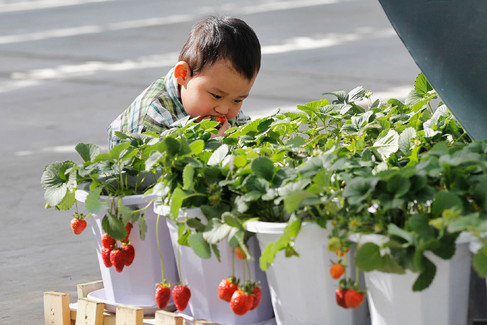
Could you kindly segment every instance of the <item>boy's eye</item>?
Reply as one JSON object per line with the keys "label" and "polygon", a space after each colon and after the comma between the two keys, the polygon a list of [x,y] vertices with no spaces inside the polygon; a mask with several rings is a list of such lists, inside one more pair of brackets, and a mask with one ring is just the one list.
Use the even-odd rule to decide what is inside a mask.
{"label": "boy's eye", "polygon": [[235,103],[240,103],[244,100],[234,100]]}
{"label": "boy's eye", "polygon": [[222,97],[216,94],[212,93],[209,93],[216,99],[221,99]]}

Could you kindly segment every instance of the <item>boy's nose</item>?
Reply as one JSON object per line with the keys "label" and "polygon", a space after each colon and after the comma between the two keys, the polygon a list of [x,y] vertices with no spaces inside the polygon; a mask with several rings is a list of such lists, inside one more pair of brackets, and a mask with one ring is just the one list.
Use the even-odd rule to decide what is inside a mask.
{"label": "boy's nose", "polygon": [[224,105],[220,105],[215,108],[215,110],[218,114],[225,115],[228,113],[229,109]]}

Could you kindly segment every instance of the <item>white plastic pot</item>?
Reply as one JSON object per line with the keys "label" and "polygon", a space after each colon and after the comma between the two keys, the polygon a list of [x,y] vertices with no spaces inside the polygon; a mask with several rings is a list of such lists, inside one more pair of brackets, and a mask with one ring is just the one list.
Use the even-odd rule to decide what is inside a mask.
{"label": "white plastic pot", "polygon": [[[301,230],[295,241],[295,249],[301,256],[286,258],[283,252],[279,252],[271,266],[266,271],[269,286],[271,293],[272,301],[277,323],[282,324],[358,325],[369,324],[366,303],[354,310],[340,308],[336,302],[335,291],[338,287],[340,281],[331,278],[329,271],[331,265],[330,260],[337,260],[336,254],[327,249],[328,238],[329,232],[313,223],[303,223]],[[262,250],[269,244],[278,240],[283,233],[286,223],[275,223],[252,221],[246,224],[247,230],[255,232]],[[354,266],[349,261],[348,276],[354,273]]]}
{"label": "white plastic pot", "polygon": [[[89,219],[96,243],[96,248],[100,270],[104,287],[101,292],[94,292],[94,298],[103,297],[104,302],[109,305],[128,304],[144,308],[146,314],[153,313],[157,306],[154,299],[155,287],[162,279],[159,254],[156,239],[156,216],[151,205],[146,211],[145,218],[147,229],[144,240],[140,239],[138,222],[134,225],[129,238],[135,250],[135,258],[130,266],[125,266],[122,272],[117,272],[113,267],[107,268],[104,264],[101,254],[102,245],[101,240],[103,234],[102,221],[106,211],[94,215]],[[159,224],[159,235],[166,279],[171,282],[178,282],[178,276],[176,263],[166,223],[164,219]],[[154,196],[133,195],[122,198],[122,202],[125,206],[136,209],[144,207],[153,200]],[[81,202],[85,202],[87,195],[87,191],[80,190],[76,192],[76,199]],[[107,198],[101,196],[102,200]]]}
{"label": "white plastic pot", "polygon": [[[192,316],[196,319],[210,320],[219,324],[233,324],[237,325],[264,324],[272,323],[274,318],[270,295],[265,274],[260,270],[258,262],[260,251],[255,237],[248,241],[249,250],[256,260],[249,262],[253,281],[260,281],[262,293],[262,300],[258,307],[242,316],[238,316],[232,312],[229,303],[218,298],[218,286],[222,279],[227,278],[232,275],[232,263],[233,255],[232,250],[228,243],[223,241],[218,244],[221,262],[218,261],[214,255],[209,259],[203,259],[195,254],[191,247],[179,246],[177,242],[178,238],[177,226],[167,218],[167,221],[176,257],[179,248],[181,281],[191,289],[191,298],[188,305]],[[197,217],[205,218],[199,209],[181,210],[180,218],[185,218],[185,213],[188,213],[188,218]],[[240,279],[244,278],[242,261],[235,257],[235,276]],[[168,212],[167,207],[155,205],[155,212],[166,216]]]}
{"label": "white plastic pot", "polygon": [[[404,274],[393,274],[376,271],[364,273],[367,289],[372,325],[432,325],[467,325],[469,297],[469,289],[471,265],[471,254],[469,250],[469,237],[460,236],[457,241],[456,252],[452,260],[444,260],[427,251],[427,256],[436,266],[436,274],[431,286],[420,292],[413,292],[411,287],[419,274],[408,271]],[[378,235],[361,235],[359,244],[367,242],[373,242],[379,245],[386,238]]]}

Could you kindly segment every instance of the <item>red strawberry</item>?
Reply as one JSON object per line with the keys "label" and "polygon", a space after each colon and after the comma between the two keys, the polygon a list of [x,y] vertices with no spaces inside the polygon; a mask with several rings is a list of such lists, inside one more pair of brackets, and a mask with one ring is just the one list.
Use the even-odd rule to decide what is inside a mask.
{"label": "red strawberry", "polygon": [[238,282],[235,277],[232,276],[221,281],[218,287],[218,295],[219,299],[221,299],[225,301],[230,302],[233,294],[238,288]]}
{"label": "red strawberry", "polygon": [[130,234],[131,234],[131,229],[132,231],[133,225],[129,222],[128,222],[125,227],[126,231],[127,231],[127,235],[126,236],[122,241],[123,242],[128,242]]}
{"label": "red strawberry", "polygon": [[112,266],[112,264],[110,260],[110,254],[112,250],[112,248],[109,248],[103,247],[101,251],[101,253],[104,264],[107,268]]}
{"label": "red strawberry", "polygon": [[216,116],[216,120],[218,121],[220,125],[223,125],[225,123],[226,119],[226,117],[224,116]]}
{"label": "red strawberry", "polygon": [[186,308],[188,303],[191,296],[191,294],[190,290],[187,286],[183,285],[177,285],[173,288],[172,293],[172,297],[177,309],[180,311],[182,311]]}
{"label": "red strawberry", "polygon": [[250,310],[253,310],[257,308],[261,301],[262,295],[261,289],[257,285],[253,287],[252,295],[253,297],[253,304]]}
{"label": "red strawberry", "polygon": [[345,271],[345,266],[340,263],[334,263],[331,267],[329,271],[332,278],[334,279],[338,279],[343,275]]}
{"label": "red strawberry", "polygon": [[104,233],[101,240],[103,247],[108,248],[112,248],[113,244],[114,246],[116,242],[116,240],[112,238],[106,233]]}
{"label": "red strawberry", "polygon": [[130,244],[124,244],[120,247],[125,251],[126,255],[125,266],[130,266],[132,263],[135,257],[135,251],[134,247]]}
{"label": "red strawberry", "polygon": [[118,248],[114,248],[110,253],[110,261],[111,263],[114,267],[117,272],[122,272],[126,262],[126,254],[124,250]]}
{"label": "red strawberry", "polygon": [[155,300],[159,309],[163,309],[166,308],[170,298],[171,294],[170,284],[168,284],[165,280],[164,282],[157,284],[155,291]]}
{"label": "red strawberry", "polygon": [[230,306],[233,312],[238,315],[243,315],[247,313],[253,305],[253,298],[252,294],[245,291],[244,292],[245,289],[240,288],[233,293],[230,303]]}
{"label": "red strawberry", "polygon": [[335,290],[336,296],[336,301],[338,305],[344,308],[348,308],[345,302],[345,296],[348,289],[340,288],[339,288]]}
{"label": "red strawberry", "polygon": [[236,255],[239,259],[243,260],[247,258],[245,251],[241,248],[240,247],[236,247],[235,250]]}
{"label": "red strawberry", "polygon": [[359,307],[362,303],[364,299],[364,295],[363,292],[357,291],[353,289],[349,289],[345,294],[345,305],[349,308],[355,308]]}
{"label": "red strawberry", "polygon": [[77,235],[81,234],[84,230],[86,228],[87,224],[86,220],[75,217],[70,222],[73,233]]}

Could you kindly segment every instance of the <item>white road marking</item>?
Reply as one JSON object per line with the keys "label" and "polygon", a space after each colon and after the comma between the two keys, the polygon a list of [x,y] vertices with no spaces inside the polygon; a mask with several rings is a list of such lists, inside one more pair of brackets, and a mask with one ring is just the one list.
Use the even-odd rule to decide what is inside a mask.
{"label": "white road marking", "polygon": [[51,8],[68,6],[81,5],[92,3],[105,2],[114,1],[112,0],[45,0],[43,1],[30,1],[6,2],[0,2],[0,13],[13,12],[32,10],[46,9]]}

